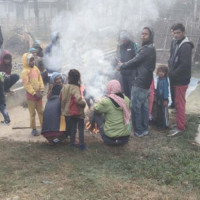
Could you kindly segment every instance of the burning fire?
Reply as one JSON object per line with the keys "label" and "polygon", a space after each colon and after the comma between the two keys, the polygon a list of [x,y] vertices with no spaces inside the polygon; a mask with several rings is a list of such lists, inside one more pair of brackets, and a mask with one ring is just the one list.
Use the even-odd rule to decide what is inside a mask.
{"label": "burning fire", "polygon": [[87,130],[91,132],[96,134],[99,133],[99,129],[97,128],[97,124],[96,123],[92,124],[89,122],[88,121],[85,125],[86,129]]}

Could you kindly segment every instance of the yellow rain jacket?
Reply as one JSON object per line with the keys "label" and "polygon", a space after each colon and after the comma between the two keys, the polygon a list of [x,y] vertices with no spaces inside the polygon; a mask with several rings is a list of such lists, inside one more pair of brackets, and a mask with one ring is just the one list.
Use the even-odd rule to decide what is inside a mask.
{"label": "yellow rain jacket", "polygon": [[23,82],[25,90],[26,90],[27,94],[27,99],[34,100],[35,100],[34,94],[35,95],[37,91],[44,91],[44,86],[43,81],[39,70],[35,65],[33,68],[29,67],[27,59],[28,53],[25,53],[22,58],[23,66],[24,69],[23,70],[21,74],[21,78]]}

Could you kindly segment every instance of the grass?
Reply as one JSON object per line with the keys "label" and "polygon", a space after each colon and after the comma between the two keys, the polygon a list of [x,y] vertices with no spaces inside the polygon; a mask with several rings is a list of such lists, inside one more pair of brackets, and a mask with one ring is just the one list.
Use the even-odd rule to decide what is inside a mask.
{"label": "grass", "polygon": [[199,199],[200,191],[200,148],[192,145],[199,121],[198,116],[187,116],[188,123],[187,132],[180,136],[172,138],[166,137],[167,131],[152,130],[150,137],[131,139],[128,145],[121,147],[108,147],[96,140],[88,140],[88,150],[82,153],[77,149],[71,149],[68,145],[50,146],[44,143],[20,143],[3,140],[0,141],[0,199],[39,199],[43,200],[50,199],[70,199],[132,199]]}

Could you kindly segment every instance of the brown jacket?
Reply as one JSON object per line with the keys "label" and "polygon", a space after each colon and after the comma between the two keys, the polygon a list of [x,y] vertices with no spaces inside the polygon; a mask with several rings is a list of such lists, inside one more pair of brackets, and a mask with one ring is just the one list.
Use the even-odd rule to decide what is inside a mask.
{"label": "brown jacket", "polygon": [[[86,105],[86,104],[85,100],[81,97],[80,87],[77,86],[72,84],[65,84],[62,89],[61,92],[60,97],[61,95],[61,111],[62,115],[67,116],[76,116],[82,118],[84,118],[84,109]],[[74,110],[72,106],[72,99],[76,104],[79,111],[79,114],[76,114],[73,112]]]}

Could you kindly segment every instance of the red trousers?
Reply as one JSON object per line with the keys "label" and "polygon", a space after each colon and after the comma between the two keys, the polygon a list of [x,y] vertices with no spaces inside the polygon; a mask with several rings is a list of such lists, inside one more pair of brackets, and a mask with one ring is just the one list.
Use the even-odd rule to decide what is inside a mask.
{"label": "red trousers", "polygon": [[188,85],[183,85],[185,86],[176,86],[174,87],[175,97],[175,103],[176,115],[176,119],[177,129],[181,130],[185,130],[186,123],[185,108],[186,102],[185,97],[186,91],[188,87]]}
{"label": "red trousers", "polygon": [[154,92],[155,88],[154,84],[154,80],[153,78],[150,88],[150,94],[148,98],[149,112],[149,116],[150,118],[152,114],[152,110],[154,98]]}

